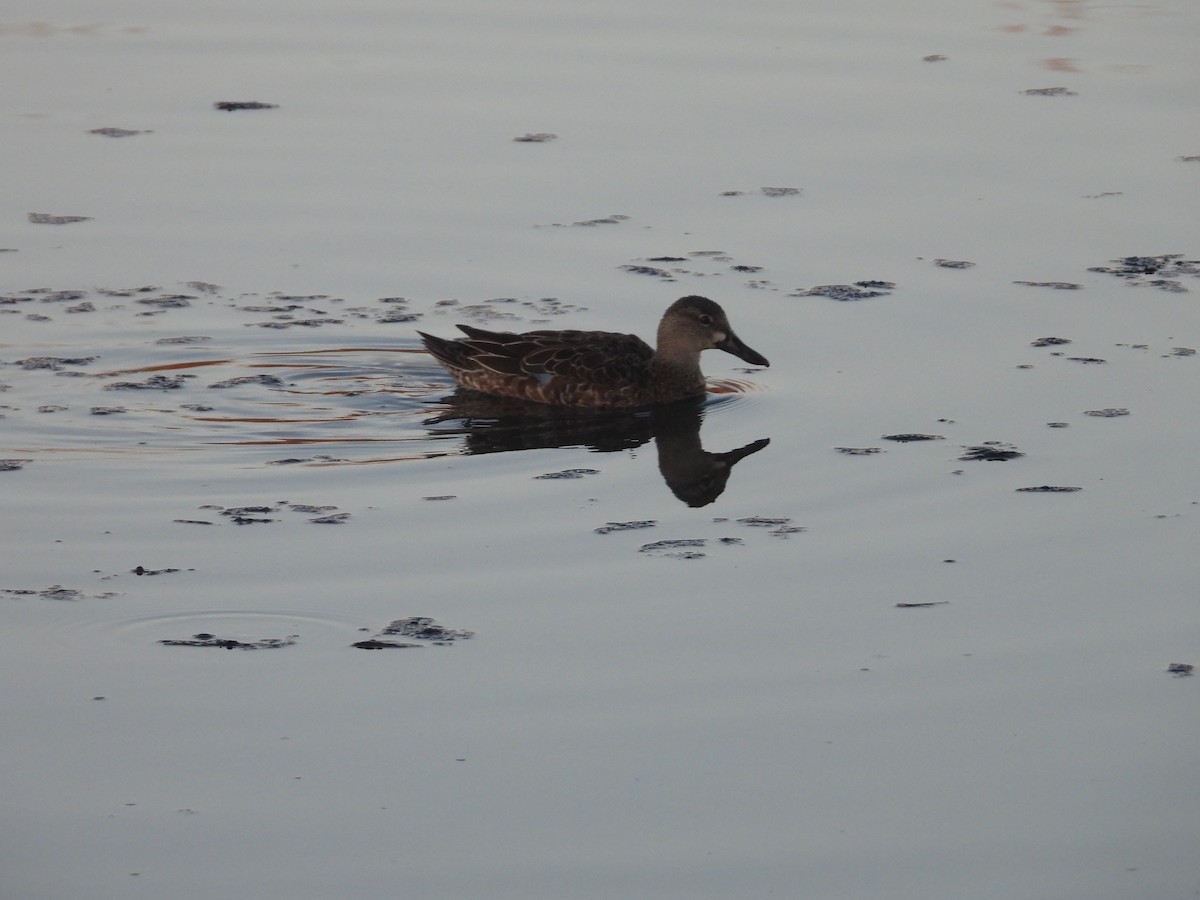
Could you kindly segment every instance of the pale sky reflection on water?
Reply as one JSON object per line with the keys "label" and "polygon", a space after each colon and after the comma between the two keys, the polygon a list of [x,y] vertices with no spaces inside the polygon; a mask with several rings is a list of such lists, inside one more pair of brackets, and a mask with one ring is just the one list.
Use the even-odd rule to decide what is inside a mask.
{"label": "pale sky reflection on water", "polygon": [[[1091,270],[1128,256],[1197,258],[1196,10],[1190,4],[990,3],[510,4],[222,3],[186,10],[132,0],[104,11],[67,1],[9,10],[0,25],[6,189],[0,223],[0,453],[3,489],[0,672],[6,741],[0,895],[18,897],[530,897],[1109,898],[1186,896],[1197,889],[1190,821],[1198,683],[1165,670],[1196,659],[1194,551],[1200,518],[1194,460],[1200,277],[1174,262],[1137,280]],[[708,352],[704,371],[736,392],[710,398],[688,452],[758,447],[707,506],[687,507],[664,480],[658,435],[634,422],[619,436],[502,425],[449,403],[450,379],[420,351],[415,329],[449,335],[458,320],[498,328],[603,328],[650,336],[666,304],[690,292],[717,299],[742,338],[773,361],[766,371]],[[350,645],[409,615],[477,633],[452,645],[363,652]],[[295,636],[294,645],[249,651],[159,645],[205,633],[251,641]],[[799,291],[863,281],[894,284],[878,297],[843,302]],[[961,460],[970,447],[1005,445],[1025,455],[1003,462]],[[254,100],[278,108],[221,113],[214,102]],[[68,225],[35,224],[29,214],[90,217]]]}

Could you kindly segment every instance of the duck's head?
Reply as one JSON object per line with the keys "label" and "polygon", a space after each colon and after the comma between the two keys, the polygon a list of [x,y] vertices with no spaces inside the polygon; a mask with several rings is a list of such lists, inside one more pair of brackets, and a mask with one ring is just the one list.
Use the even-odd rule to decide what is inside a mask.
{"label": "duck's head", "polygon": [[723,350],[753,365],[770,366],[767,359],[744,343],[734,332],[723,309],[716,302],[704,297],[692,295],[679,299],[667,309],[659,325],[657,342],[659,351],[697,353],[713,348]]}

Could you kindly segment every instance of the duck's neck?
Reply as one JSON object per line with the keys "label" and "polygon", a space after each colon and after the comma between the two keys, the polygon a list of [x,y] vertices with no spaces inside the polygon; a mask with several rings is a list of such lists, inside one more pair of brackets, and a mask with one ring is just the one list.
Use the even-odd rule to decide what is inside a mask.
{"label": "duck's neck", "polygon": [[665,352],[659,349],[649,363],[654,381],[665,384],[686,385],[690,388],[704,384],[704,377],[699,364],[699,355],[693,352]]}

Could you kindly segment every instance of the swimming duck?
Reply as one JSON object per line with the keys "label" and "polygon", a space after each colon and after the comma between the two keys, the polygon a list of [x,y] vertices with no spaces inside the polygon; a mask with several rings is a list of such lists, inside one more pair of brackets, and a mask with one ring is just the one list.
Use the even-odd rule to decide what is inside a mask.
{"label": "swimming duck", "polygon": [[699,363],[700,354],[710,347],[723,350],[755,366],[769,366],[768,360],[742,342],[734,333],[722,308],[710,299],[694,295],[681,298],[666,310],[657,329],[657,347],[653,349],[636,335],[595,331],[534,331],[523,333],[493,332],[465,325],[456,325],[467,337],[452,340],[418,332],[426,347],[463,388],[550,405],[604,409],[635,408],[674,402],[704,394],[706,387]]}

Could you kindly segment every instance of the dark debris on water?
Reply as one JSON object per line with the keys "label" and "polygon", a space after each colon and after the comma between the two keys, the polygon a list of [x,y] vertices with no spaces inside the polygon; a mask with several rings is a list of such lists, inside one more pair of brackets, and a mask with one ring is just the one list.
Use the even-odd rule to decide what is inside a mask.
{"label": "dark debris on water", "polygon": [[267,638],[251,641],[246,641],[230,638],[223,638],[210,633],[197,633],[186,639],[162,639],[157,642],[165,646],[180,646],[246,650],[275,649],[292,646],[297,643],[298,635],[292,635],[282,638]]}
{"label": "dark debris on water", "polygon": [[398,636],[442,646],[449,645],[457,641],[466,640],[475,636],[475,632],[462,629],[453,629],[442,625],[430,617],[417,616],[395,620],[383,628],[373,638],[353,643],[352,647],[366,650],[415,648],[423,645],[411,643],[394,641],[387,638]]}
{"label": "dark debris on water", "polygon": [[224,389],[249,384],[259,384],[271,387],[284,387],[284,382],[276,376],[264,374],[259,375],[239,376],[208,385],[209,389]]}
{"label": "dark debris on water", "polygon": [[1176,294],[1189,291],[1178,279],[1184,276],[1200,277],[1200,260],[1185,260],[1182,254],[1164,254],[1155,256],[1130,256],[1108,261],[1114,265],[1089,267],[1088,271],[1108,274],[1125,279],[1132,285],[1153,287]]}
{"label": "dark debris on water", "polygon": [[273,109],[278,108],[278,104],[258,101],[218,101],[214,103],[214,108],[221,111],[236,111]]}
{"label": "dark debris on water", "polygon": [[1021,457],[1025,454],[1012,445],[996,441],[988,441],[978,445],[964,447],[965,453],[957,459],[965,461],[1007,461]]}
{"label": "dark debris on water", "polygon": [[87,599],[106,599],[119,595],[110,592],[89,596],[79,589],[67,588],[59,584],[54,584],[42,589],[18,588],[2,588],[0,592],[15,597],[35,596],[44,599],[62,601],[79,601]]}
{"label": "dark debris on water", "polygon": [[1017,280],[1012,283],[1026,286],[1041,287],[1059,290],[1077,290],[1082,289],[1082,285],[1075,283],[1060,281],[1035,281]]}
{"label": "dark debris on water", "polygon": [[32,224],[59,225],[70,224],[92,220],[93,217],[76,215],[58,215],[43,213],[30,212],[28,215],[28,221]]}
{"label": "dark debris on water", "polygon": [[655,555],[663,555],[671,558],[686,559],[695,559],[704,558],[706,554],[698,551],[698,548],[704,547],[707,543],[706,539],[694,538],[696,539],[670,539],[644,544],[639,548],[639,552]]}
{"label": "dark debris on water", "polygon": [[[201,509],[212,510],[237,525],[271,524],[282,520],[276,516],[281,513],[293,513],[314,517],[307,520],[310,524],[342,524],[350,520],[351,513],[339,511],[336,505],[317,505],[282,501],[272,505],[251,505],[227,508],[216,505],[204,505]],[[214,524],[211,520],[175,519],[174,522],[184,524]]]}
{"label": "dark debris on water", "polygon": [[816,296],[821,296],[841,302],[862,300],[889,295],[896,287],[895,283],[881,280],[863,280],[850,284],[840,284],[820,285],[805,289],[798,289],[788,295],[793,297]]}
{"label": "dark debris on water", "polygon": [[1077,92],[1061,86],[1036,88],[1023,90],[1019,93],[1029,96],[1058,97],[1059,96],[1077,96]]}
{"label": "dark debris on water", "polygon": [[603,526],[595,528],[594,532],[598,534],[607,534],[615,532],[642,529],[652,527],[658,524],[656,520],[636,520],[638,521],[616,522],[608,522]]}
{"label": "dark debris on water", "polygon": [[56,357],[47,356],[43,357],[31,357],[17,361],[13,364],[28,370],[46,369],[53,371],[60,371],[67,367],[76,367],[88,365],[96,361],[99,357],[95,356],[85,357]]}
{"label": "dark debris on water", "polygon": [[121,381],[112,383],[104,386],[104,390],[174,390],[183,388],[187,380],[198,377],[192,374],[180,374],[175,376],[157,375],[151,376],[144,381],[138,382]]}
{"label": "dark debris on water", "polygon": [[899,433],[888,435],[882,435],[880,439],[903,443],[943,440],[946,439],[942,435],[919,433]]}

